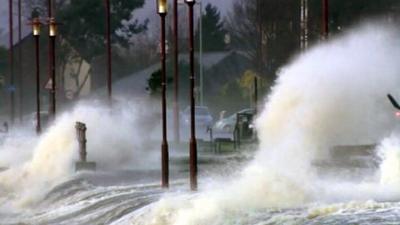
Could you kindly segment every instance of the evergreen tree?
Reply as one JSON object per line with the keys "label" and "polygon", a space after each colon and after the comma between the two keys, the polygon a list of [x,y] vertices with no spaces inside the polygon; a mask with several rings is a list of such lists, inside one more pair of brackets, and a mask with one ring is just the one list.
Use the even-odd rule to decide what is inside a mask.
{"label": "evergreen tree", "polygon": [[[205,13],[201,16],[203,28],[203,51],[220,51],[224,50],[225,42],[224,44],[224,39],[226,31],[225,31],[223,22],[222,22],[220,13],[217,7],[212,5],[208,3],[205,8]],[[199,33],[200,29],[197,30],[195,37],[197,43],[199,43]]]}
{"label": "evergreen tree", "polygon": [[[105,33],[105,8],[104,1],[94,0],[71,0],[69,4],[66,4],[59,8],[57,12],[57,20],[64,24],[60,26],[60,33],[85,59],[89,61],[96,56],[104,53]],[[111,40],[113,44],[117,44],[121,46],[127,47],[129,43],[128,41],[130,37],[135,34],[144,31],[147,26],[147,20],[143,24],[137,21],[131,21],[133,16],[132,11],[143,6],[145,0],[134,0],[130,1],[122,0],[110,0],[111,8]]]}

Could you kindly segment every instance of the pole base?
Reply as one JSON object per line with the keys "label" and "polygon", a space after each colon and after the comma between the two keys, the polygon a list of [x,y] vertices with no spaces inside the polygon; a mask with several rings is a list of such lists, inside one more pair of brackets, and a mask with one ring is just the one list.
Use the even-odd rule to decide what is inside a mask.
{"label": "pole base", "polygon": [[76,172],[81,171],[95,171],[96,169],[96,163],[94,162],[86,162],[80,161],[75,163],[75,170]]}
{"label": "pole base", "polygon": [[197,142],[195,138],[191,138],[190,141],[190,159],[189,157],[190,164],[189,169],[190,167],[190,186],[192,191],[197,191],[198,183],[197,176],[198,172],[197,167]]}
{"label": "pole base", "polygon": [[162,163],[161,168],[162,166],[162,179],[161,184],[162,188],[169,188],[169,150],[168,144],[166,140],[165,139],[162,143],[161,149],[162,153],[161,157]]}

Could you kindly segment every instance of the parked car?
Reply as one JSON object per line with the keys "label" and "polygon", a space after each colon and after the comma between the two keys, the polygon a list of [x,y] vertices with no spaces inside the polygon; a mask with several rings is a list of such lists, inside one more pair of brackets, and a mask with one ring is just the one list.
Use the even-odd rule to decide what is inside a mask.
{"label": "parked car", "polygon": [[[195,119],[196,127],[211,127],[213,124],[213,118],[210,113],[208,107],[204,106],[195,106]],[[183,125],[190,126],[190,107],[186,107],[182,114]]]}
{"label": "parked car", "polygon": [[216,131],[233,132],[234,129],[237,121],[237,115],[238,113],[242,113],[254,115],[255,114],[255,110],[251,108],[247,108],[239,111],[229,116],[230,117],[223,118],[219,120],[214,124],[213,129]]}

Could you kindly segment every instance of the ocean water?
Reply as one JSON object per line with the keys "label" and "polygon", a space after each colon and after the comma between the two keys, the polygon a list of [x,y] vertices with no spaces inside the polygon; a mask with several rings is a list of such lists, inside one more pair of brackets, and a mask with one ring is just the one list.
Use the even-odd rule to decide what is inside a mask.
{"label": "ocean water", "polygon": [[[174,163],[171,190],[164,190],[159,188],[159,142],[151,143],[157,125],[155,120],[142,104],[132,103],[122,105],[112,112],[98,104],[79,104],[72,110],[63,114],[40,138],[18,131],[13,132],[4,142],[0,150],[0,162],[9,169],[0,173],[0,224],[139,224],[143,225],[262,224],[400,224],[400,139],[395,111],[385,96],[389,93],[400,99],[400,56],[400,32],[394,26],[380,23],[368,23],[322,43],[295,57],[279,72],[278,77],[256,121],[259,144],[256,151],[236,152],[232,157],[214,156],[218,160],[208,165],[200,165],[200,190],[196,192],[189,191],[187,181],[187,166]],[[100,171],[93,173],[74,173],[74,163],[78,158],[74,129],[74,121],[86,122],[88,126],[88,157],[100,165]],[[344,163],[329,167],[329,175],[322,166],[331,159],[333,146],[376,144],[373,153],[361,159],[349,154],[344,161],[360,160],[370,162],[367,167],[357,167]]]}

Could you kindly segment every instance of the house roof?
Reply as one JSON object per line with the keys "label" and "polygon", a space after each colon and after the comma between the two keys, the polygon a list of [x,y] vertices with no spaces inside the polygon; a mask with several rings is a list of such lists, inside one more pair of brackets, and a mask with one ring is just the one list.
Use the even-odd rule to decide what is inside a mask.
{"label": "house roof", "polygon": [[[0,33],[0,46],[3,46],[8,49],[9,47],[9,31],[7,26],[7,29],[1,31],[4,31]],[[21,33],[21,40],[23,40],[23,39],[31,34],[31,29],[29,25],[26,25],[26,23],[22,22]],[[14,46],[18,45],[18,25],[16,22],[18,21],[15,21],[13,31]]]}
{"label": "house roof", "polygon": [[115,90],[115,94],[118,95],[141,95],[146,93],[146,89],[148,85],[147,81],[150,77],[152,73],[156,70],[160,68],[160,63],[158,63],[150,66],[145,69],[123,78],[113,83],[113,90]]}
{"label": "house roof", "polygon": [[[146,89],[148,85],[147,81],[150,77],[153,72],[160,68],[160,63],[156,63],[140,71],[136,72],[121,79],[113,83],[113,93],[118,96],[119,95],[131,95],[135,96],[146,95]],[[205,70],[211,69],[214,66],[218,64],[228,57],[234,54],[241,54],[240,52],[232,51],[225,51],[223,52],[212,52],[203,54],[203,66]],[[186,53],[179,56],[179,61],[188,61],[190,56]],[[105,95],[106,91],[105,86],[96,93],[101,95]],[[194,57],[198,57],[197,53]]]}
{"label": "house roof", "polygon": [[[220,63],[223,60],[235,52],[233,51],[224,51],[222,52],[212,52],[204,53],[203,56],[203,67],[205,70],[209,69],[215,65]],[[187,53],[183,54],[181,54],[179,58],[179,61],[189,62],[189,54]],[[196,53],[194,58],[198,58],[200,54]]]}

